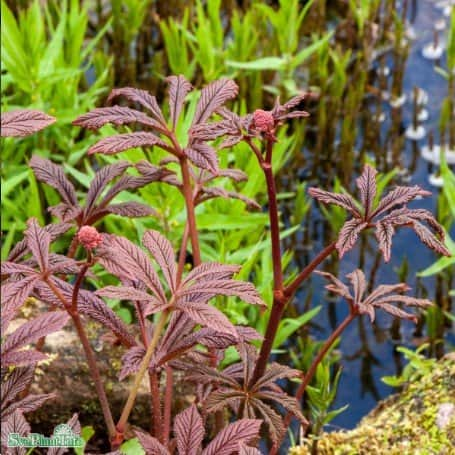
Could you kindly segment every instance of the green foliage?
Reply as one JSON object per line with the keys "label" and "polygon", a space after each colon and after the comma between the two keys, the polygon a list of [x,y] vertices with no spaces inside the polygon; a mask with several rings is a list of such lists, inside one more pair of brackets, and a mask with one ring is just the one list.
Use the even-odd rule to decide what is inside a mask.
{"label": "green foliage", "polygon": [[134,438],[127,441],[122,444],[119,450],[122,455],[143,455],[146,453],[145,452],[138,440],[138,438]]}
{"label": "green foliage", "polygon": [[53,190],[41,193],[26,164],[31,150],[44,156],[51,156],[54,161],[65,161],[72,169],[86,153],[88,141],[76,141],[78,131],[69,124],[78,115],[94,107],[100,95],[106,92],[109,81],[110,58],[95,50],[110,24],[106,24],[90,41],[86,39],[88,31],[88,8],[76,0],[67,0],[60,2],[49,2],[44,5],[35,0],[28,9],[21,11],[17,20],[6,4],[2,2],[1,52],[2,76],[2,110],[7,111],[25,107],[39,109],[57,117],[57,122],[42,133],[19,141],[8,138],[2,139],[2,156],[4,164],[2,171],[2,200],[3,216],[2,229],[8,232],[6,241],[2,246],[2,259],[7,255],[16,232],[25,229],[25,220],[33,215],[43,222],[44,207],[52,204]]}
{"label": "green foliage", "polygon": [[417,380],[422,376],[430,374],[434,367],[437,360],[426,358],[421,352],[425,350],[428,346],[428,344],[423,344],[415,351],[409,349],[404,347],[398,347],[397,351],[403,354],[408,362],[399,376],[383,376],[382,381],[386,384],[393,387],[399,387],[406,383]]}
{"label": "green foliage", "polygon": [[309,398],[309,403],[314,424],[314,434],[319,434],[325,424],[326,425],[338,415],[345,411],[348,407],[348,405],[343,406],[340,408],[329,411],[332,404],[336,397],[339,381],[342,369],[340,367],[333,378],[331,378],[329,363],[323,361],[318,365],[315,377],[316,386],[308,386],[306,390]]}
{"label": "green foliage", "polygon": [[92,437],[95,433],[95,431],[92,426],[83,426],[81,430],[81,436],[85,442],[84,447],[78,447],[74,448],[76,455],[83,455],[85,451],[85,447],[87,443]]}

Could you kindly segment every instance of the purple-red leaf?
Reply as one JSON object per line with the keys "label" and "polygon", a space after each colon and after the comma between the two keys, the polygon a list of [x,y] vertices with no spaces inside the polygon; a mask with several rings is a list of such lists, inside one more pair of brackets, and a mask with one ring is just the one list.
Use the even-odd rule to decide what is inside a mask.
{"label": "purple-red leaf", "polygon": [[16,396],[21,392],[29,385],[33,378],[34,374],[34,367],[17,367],[11,372],[5,380],[1,382],[1,405],[2,411],[8,403],[15,399]]}
{"label": "purple-red leaf", "polygon": [[143,235],[143,244],[150,252],[157,263],[160,267],[168,284],[171,291],[174,292],[176,289],[176,280],[177,268],[175,262],[175,257],[172,245],[166,238],[157,231],[149,230]]}
{"label": "purple-red leaf", "polygon": [[207,170],[213,174],[217,175],[219,170],[218,158],[215,151],[212,147],[205,143],[201,142],[194,142],[190,148],[184,148],[184,153],[195,166],[201,169]]}
{"label": "purple-red leaf", "polygon": [[100,263],[109,271],[115,275],[133,280],[140,279],[153,292],[160,301],[166,302],[166,297],[158,276],[145,253],[137,246],[125,238],[117,236],[111,235],[106,237],[105,241],[97,251]]}
{"label": "purple-red leaf", "polygon": [[34,155],[31,159],[29,164],[38,180],[51,186],[59,192],[64,202],[70,206],[77,206],[78,202],[76,192],[73,185],[66,176],[61,166],[59,166],[47,159]]}
{"label": "purple-red leaf", "polygon": [[423,197],[430,196],[431,192],[426,191],[422,189],[418,186],[407,187],[403,186],[398,186],[393,190],[386,195],[380,202],[375,210],[373,214],[375,216],[390,210],[399,205],[405,205],[409,202],[417,197]]}
{"label": "purple-red leaf", "polygon": [[25,301],[29,297],[39,278],[38,274],[32,276],[28,276],[18,281],[10,281],[1,286],[2,304],[1,331],[4,332],[13,318],[17,310]]}
{"label": "purple-red leaf", "polygon": [[122,87],[124,88],[113,89],[109,95],[107,101],[109,103],[115,98],[121,96],[125,97],[127,100],[139,103],[143,107],[149,110],[152,114],[156,120],[165,125],[165,121],[163,115],[155,97],[148,92],[144,90],[139,89],[130,87]]}
{"label": "purple-red leaf", "polygon": [[146,353],[145,349],[141,346],[134,346],[125,353],[122,358],[122,368],[119,374],[119,380],[121,381],[130,374],[135,373],[139,370],[142,361]]}
{"label": "purple-red leaf", "polygon": [[43,405],[45,401],[55,398],[54,392],[49,394],[35,394],[29,395],[23,399],[15,402],[8,406],[8,408],[5,413],[6,416],[14,412],[19,411],[22,413],[32,412],[39,408]]}
{"label": "purple-red leaf", "polygon": [[89,148],[88,154],[100,153],[108,155],[119,153],[132,148],[139,147],[150,147],[156,145],[169,150],[169,146],[153,133],[141,132],[136,132],[134,133],[129,133],[119,134],[102,139],[94,145]]}
{"label": "purple-red leaf", "polygon": [[234,274],[240,271],[241,267],[237,265],[230,265],[213,262],[206,262],[208,263],[203,263],[195,267],[185,278],[182,283],[182,287],[184,287],[193,282],[193,281],[199,283],[207,281],[220,280],[227,280],[232,278]]}
{"label": "purple-red leaf", "polygon": [[350,281],[352,285],[354,292],[354,304],[359,305],[363,297],[367,288],[367,284],[366,280],[365,275],[360,269],[356,269],[351,273],[346,275]]}
{"label": "purple-red leaf", "polygon": [[159,123],[145,114],[137,110],[121,106],[111,106],[113,107],[95,108],[90,112],[82,115],[73,121],[73,125],[84,127],[90,129],[98,129],[106,124],[111,123],[117,126],[132,123],[137,123],[154,128],[159,127]]}
{"label": "purple-red leaf", "polygon": [[197,283],[186,289],[179,291],[179,296],[184,296],[189,301],[201,301],[201,295],[204,302],[217,295],[236,296],[248,303],[265,307],[266,306],[252,283],[228,279],[226,280],[214,280],[201,283]]}
{"label": "purple-red leaf", "polygon": [[34,364],[47,359],[47,355],[35,350],[27,349],[23,350],[11,350],[6,353],[2,354],[2,367],[15,366],[24,366]]}
{"label": "purple-red leaf", "polygon": [[97,297],[88,291],[80,291],[78,306],[80,312],[87,315],[112,331],[125,346],[130,347],[136,344],[134,337],[129,332],[128,328],[115,312],[104,303],[103,300]]}
{"label": "purple-red leaf", "polygon": [[395,231],[391,223],[383,222],[379,222],[376,224],[375,235],[377,240],[385,262],[389,262],[391,257],[392,238]]}
{"label": "purple-red leaf", "polygon": [[1,262],[1,275],[4,275],[17,274],[15,273],[28,275],[31,274],[36,274],[35,270],[29,266],[23,264],[6,261]]}
{"label": "purple-red leaf", "polygon": [[192,123],[193,125],[207,121],[210,116],[228,100],[237,96],[238,92],[238,86],[231,80],[224,78],[213,82],[202,89],[200,98],[196,108],[196,112]]}
{"label": "purple-red leaf", "polygon": [[56,120],[55,118],[37,110],[18,110],[16,111],[7,112],[1,114],[1,125],[0,129],[1,133],[1,137],[22,137],[30,135],[54,123]]}
{"label": "purple-red leaf", "polygon": [[125,202],[116,204],[111,204],[103,210],[95,213],[100,213],[105,212],[122,216],[127,217],[135,217],[156,216],[157,212],[152,208],[147,205],[134,201]]}
{"label": "purple-red leaf", "polygon": [[204,303],[196,302],[185,302],[176,306],[176,309],[183,311],[197,324],[211,328],[216,331],[222,333],[226,333],[235,337],[237,337],[237,333],[234,326],[225,315],[215,308]]}
{"label": "purple-red leaf", "polygon": [[[56,223],[44,226],[43,229],[51,236],[51,242],[67,231],[73,226],[69,223]],[[23,240],[19,241],[11,251],[8,256],[8,261],[14,261],[18,259],[24,255],[29,251],[27,244],[27,239],[24,238]]]}
{"label": "purple-red leaf", "polygon": [[222,188],[216,187],[204,187],[200,190],[206,195],[205,199],[216,197],[222,197],[228,199],[236,199],[240,200],[246,204],[250,208],[260,210],[261,206],[257,202],[252,199],[245,196],[239,193],[228,191]]}
{"label": "purple-red leaf", "polygon": [[326,204],[333,204],[343,208],[347,210],[357,217],[360,217],[360,212],[359,212],[354,200],[350,195],[341,194],[337,193],[333,193],[319,189],[320,188],[311,187],[308,191],[309,195],[316,199],[320,202]]}
{"label": "purple-red leaf", "polygon": [[87,194],[85,206],[85,213],[87,214],[92,208],[97,199],[98,199],[108,183],[115,178],[123,174],[130,165],[127,161],[120,161],[103,167],[97,171],[91,183]]}
{"label": "purple-red leaf", "polygon": [[[130,334],[126,325],[104,301],[89,291],[83,290],[79,290],[78,309],[81,314],[85,314],[113,332],[124,345],[128,347],[136,345],[134,337]],[[59,306],[63,305],[46,284],[42,283],[37,290],[39,299],[51,305]],[[53,284],[56,286],[67,301],[71,302],[73,291],[73,287],[65,281],[55,278],[51,278]]]}
{"label": "purple-red leaf", "polygon": [[272,441],[277,442],[281,440],[283,436],[285,431],[282,417],[269,405],[265,403],[261,400],[254,398],[251,401],[251,403],[258,414],[258,417],[261,417],[267,425],[269,434]]}
{"label": "purple-red leaf", "polygon": [[220,177],[226,177],[231,179],[237,182],[245,181],[249,178],[248,177],[246,173],[238,169],[220,169],[218,173],[219,178]]}
{"label": "purple-red leaf", "polygon": [[3,420],[1,430],[1,444],[3,449],[5,449],[5,454],[10,455],[22,455],[26,453],[26,449],[22,447],[10,448],[7,447],[8,443],[8,438],[10,434],[15,433],[23,437],[27,436],[31,430],[30,426],[20,411],[16,410],[15,412],[10,415],[7,419]]}
{"label": "purple-red leaf", "polygon": [[152,314],[161,311],[168,306],[167,302],[164,303],[156,299],[155,297],[133,287],[125,286],[108,286],[94,292],[96,295],[108,298],[115,299],[146,302],[150,305],[148,305],[149,314]]}
{"label": "purple-red leaf", "polygon": [[253,419],[242,419],[230,424],[218,433],[214,440],[203,450],[202,455],[230,455],[235,453],[238,451],[240,443],[247,443],[257,438],[258,438],[261,424],[261,420]]}
{"label": "purple-red leaf", "polygon": [[177,440],[177,447],[179,455],[198,455],[204,436],[204,428],[202,418],[199,414],[195,405],[193,405],[184,411],[178,414],[175,419],[174,430]]}
{"label": "purple-red leaf", "polygon": [[76,260],[62,255],[50,253],[49,258],[49,270],[53,273],[74,274],[79,272],[81,267]]}
{"label": "purple-red leaf", "polygon": [[38,264],[41,271],[47,270],[49,261],[49,248],[51,240],[50,234],[44,229],[40,227],[36,219],[32,218],[27,221],[27,229],[25,232],[25,238],[27,239],[27,243],[28,247],[32,253]]}
{"label": "purple-red leaf", "polygon": [[169,455],[169,451],[155,438],[143,432],[135,430],[137,431],[134,431],[142,447],[144,448],[146,455]]}
{"label": "purple-red leaf", "polygon": [[376,176],[377,172],[374,168],[367,164],[366,164],[362,173],[361,176],[356,179],[356,183],[360,191],[360,199],[365,210],[365,214],[364,215],[366,220],[371,215],[374,199],[376,195],[377,190],[376,181]]}
{"label": "purple-red leaf", "polygon": [[51,333],[62,329],[69,319],[69,315],[63,311],[55,311],[57,312],[46,313],[38,317],[27,322],[14,331],[12,334],[7,337],[6,341],[2,344],[1,349],[3,353],[23,347],[28,344],[37,341],[38,339]]}
{"label": "purple-red leaf", "polygon": [[169,98],[170,116],[172,124],[172,129],[175,130],[186,96],[192,88],[191,84],[190,84],[182,74],[178,76],[171,76],[166,79],[169,84]]}
{"label": "purple-red leaf", "polygon": [[348,287],[340,280],[333,275],[327,272],[319,271],[313,272],[322,276],[332,283],[324,287],[328,290],[333,293],[345,298],[348,300],[354,299],[351,295]]}
{"label": "purple-red leaf", "polygon": [[339,233],[338,238],[336,244],[336,248],[339,254],[341,259],[345,253],[353,248],[361,231],[363,231],[368,225],[368,223],[361,220],[362,219],[354,218],[345,223]]}
{"label": "purple-red leaf", "polygon": [[248,446],[242,443],[239,447],[239,455],[262,455],[262,453],[256,448]]}
{"label": "purple-red leaf", "polygon": [[62,203],[52,206],[47,209],[49,213],[58,218],[63,222],[69,222],[76,219],[82,212],[82,208],[78,205],[76,206],[70,205],[66,203]]}

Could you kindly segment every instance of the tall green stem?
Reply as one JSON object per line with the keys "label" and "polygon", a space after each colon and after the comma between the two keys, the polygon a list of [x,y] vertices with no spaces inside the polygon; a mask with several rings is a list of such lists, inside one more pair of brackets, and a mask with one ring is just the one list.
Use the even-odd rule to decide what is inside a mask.
{"label": "tall green stem", "polygon": [[140,368],[136,375],[134,384],[131,389],[126,403],[124,407],[120,418],[116,426],[116,438],[115,442],[118,443],[122,441],[127,421],[132,410],[140,385],[149,365],[151,359],[159,340],[161,333],[165,326],[169,312],[169,309],[162,312],[154,329],[152,340],[151,340],[141,364]]}

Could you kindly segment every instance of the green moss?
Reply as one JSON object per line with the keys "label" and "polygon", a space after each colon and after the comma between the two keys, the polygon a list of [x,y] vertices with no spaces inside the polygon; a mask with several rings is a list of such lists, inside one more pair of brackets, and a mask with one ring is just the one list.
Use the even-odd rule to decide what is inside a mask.
{"label": "green moss", "polygon": [[[444,427],[437,427],[437,417],[443,404],[451,404],[455,406],[455,362],[451,358],[435,363],[431,373],[408,384],[402,392],[387,399],[380,403],[377,408],[361,421],[358,427],[351,431],[328,433],[322,434],[317,441],[317,453],[323,455],[379,454],[398,455],[447,455],[455,453],[455,411],[451,413],[449,420]],[[305,445],[292,448],[288,455],[306,455],[311,453],[311,447],[315,442],[315,438],[309,438]]]}

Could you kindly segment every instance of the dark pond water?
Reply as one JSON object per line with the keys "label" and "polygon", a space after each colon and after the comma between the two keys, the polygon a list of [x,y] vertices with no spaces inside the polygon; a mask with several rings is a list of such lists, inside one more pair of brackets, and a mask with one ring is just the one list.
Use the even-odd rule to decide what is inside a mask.
{"label": "dark pond water", "polygon": [[[341,363],[343,370],[334,407],[338,408],[349,403],[349,408],[331,422],[326,431],[353,428],[361,418],[374,408],[378,401],[397,391],[385,385],[380,378],[384,376],[397,374],[405,362],[395,351],[396,346],[416,347],[415,325],[406,321],[398,327],[399,339],[394,340],[391,331],[392,319],[379,311],[374,328],[366,319],[357,319],[344,333],[339,348],[342,353]],[[409,98],[403,107],[403,125],[404,129],[412,120],[412,92],[414,85],[423,89],[429,94],[429,101],[426,107],[430,117],[424,124],[427,131],[438,131],[439,113],[442,101],[447,95],[447,82],[434,71],[434,62],[422,58],[422,47],[433,40],[434,24],[444,18],[442,11],[434,6],[437,2],[417,1],[412,25],[416,33],[416,38],[412,43],[404,74],[404,91]],[[358,267],[363,269],[368,277],[373,271],[375,275],[374,285],[400,282],[396,270],[405,259],[408,263],[408,283],[414,289],[418,288],[421,296],[426,292],[430,298],[435,297],[437,280],[433,277],[417,280],[415,274],[436,261],[436,256],[421,243],[412,231],[404,229],[394,239],[393,260],[386,266],[381,259],[379,267],[375,272],[375,255],[378,249],[375,239],[371,238],[365,248],[351,251],[338,265],[340,278]],[[414,205],[436,213],[438,189],[429,184],[429,164],[420,157],[420,147],[427,144],[428,137],[416,143],[407,140],[402,155],[402,167],[410,171],[404,183],[413,185],[417,184],[433,192],[433,197],[419,201]],[[299,299],[303,303],[308,292],[313,292],[312,305],[323,305],[323,309],[314,321],[317,326],[312,333],[316,339],[324,340],[334,327],[338,325],[349,312],[342,302],[332,303],[326,301],[320,291],[324,284],[323,280],[316,277],[312,279],[311,288],[303,291]],[[450,350],[455,344],[455,332],[453,327],[445,330],[445,351]],[[382,103],[387,123],[390,112],[389,103]],[[447,28],[439,36],[446,36]],[[440,61],[444,62],[445,53]],[[317,252],[317,240],[314,248]]]}

